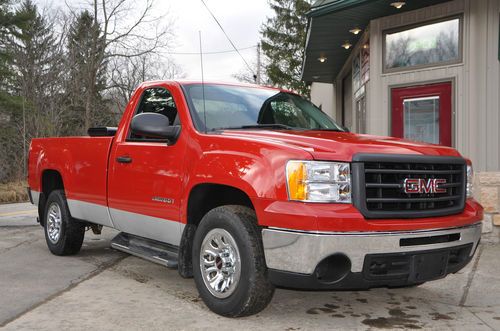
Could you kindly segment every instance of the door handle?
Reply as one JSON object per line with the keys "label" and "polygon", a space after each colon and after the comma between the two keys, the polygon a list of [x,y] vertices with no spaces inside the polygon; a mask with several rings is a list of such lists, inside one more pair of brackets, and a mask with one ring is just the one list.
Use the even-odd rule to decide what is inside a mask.
{"label": "door handle", "polygon": [[116,161],[120,163],[130,163],[132,162],[132,158],[127,156],[120,156],[116,158]]}

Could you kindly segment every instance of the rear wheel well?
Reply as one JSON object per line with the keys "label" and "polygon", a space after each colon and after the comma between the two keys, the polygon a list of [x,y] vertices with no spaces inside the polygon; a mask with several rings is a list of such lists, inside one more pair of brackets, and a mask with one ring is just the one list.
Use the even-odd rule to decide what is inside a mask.
{"label": "rear wheel well", "polygon": [[217,207],[225,205],[239,205],[254,209],[253,205],[248,195],[240,189],[226,185],[216,184],[210,184],[209,183],[196,185],[191,191],[189,195],[187,207],[187,222],[182,237],[179,250],[179,273],[184,277],[192,277],[192,246],[195,232],[198,225],[205,214],[209,211]]}
{"label": "rear wheel well", "polygon": [[46,170],[42,172],[41,184],[42,190],[38,206],[39,219],[42,226],[44,225],[45,203],[48,197],[52,191],[57,190],[64,190],[64,186],[63,182],[62,177],[58,171],[54,170]]}

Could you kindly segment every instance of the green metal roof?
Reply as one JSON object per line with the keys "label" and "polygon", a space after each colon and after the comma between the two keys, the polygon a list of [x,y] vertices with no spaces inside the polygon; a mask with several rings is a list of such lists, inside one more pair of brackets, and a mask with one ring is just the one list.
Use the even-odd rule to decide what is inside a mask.
{"label": "green metal roof", "polygon": [[[356,6],[360,5],[365,2],[369,3],[374,1],[372,0],[317,0],[311,7],[311,9],[308,14],[310,16],[319,16],[324,14],[333,12],[338,11],[351,6]],[[395,0],[390,2],[395,2]]]}
{"label": "green metal roof", "polygon": [[[355,46],[362,34],[354,35],[348,31],[355,28],[365,29],[371,20],[417,9],[449,1],[451,0],[407,0],[405,5],[401,9],[397,9],[390,5],[397,0],[319,0],[314,3],[309,12],[308,37],[303,68],[302,80],[310,82],[321,82],[332,83],[335,79],[353,49],[346,50],[340,46],[347,40]],[[318,58],[324,56],[328,60],[323,63],[319,62]]]}

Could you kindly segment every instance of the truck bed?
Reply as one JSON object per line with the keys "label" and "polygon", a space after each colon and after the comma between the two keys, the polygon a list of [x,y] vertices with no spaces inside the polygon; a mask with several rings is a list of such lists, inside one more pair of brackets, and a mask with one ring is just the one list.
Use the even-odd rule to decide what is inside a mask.
{"label": "truck bed", "polygon": [[32,140],[29,156],[29,185],[34,192],[42,192],[43,185],[49,185],[43,182],[43,172],[54,170],[61,174],[69,206],[73,217],[80,219],[97,219],[103,225],[111,226],[109,214],[100,212],[98,216],[89,203],[107,206],[107,169],[108,159],[113,137],[65,137],[63,138],[41,138]]}

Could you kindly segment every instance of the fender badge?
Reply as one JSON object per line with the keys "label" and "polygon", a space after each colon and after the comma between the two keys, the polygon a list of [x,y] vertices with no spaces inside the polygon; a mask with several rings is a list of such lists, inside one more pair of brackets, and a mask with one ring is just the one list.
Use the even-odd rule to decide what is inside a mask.
{"label": "fender badge", "polygon": [[165,203],[168,204],[172,204],[174,203],[174,199],[167,198],[155,196],[153,198],[152,196],[152,201]]}

